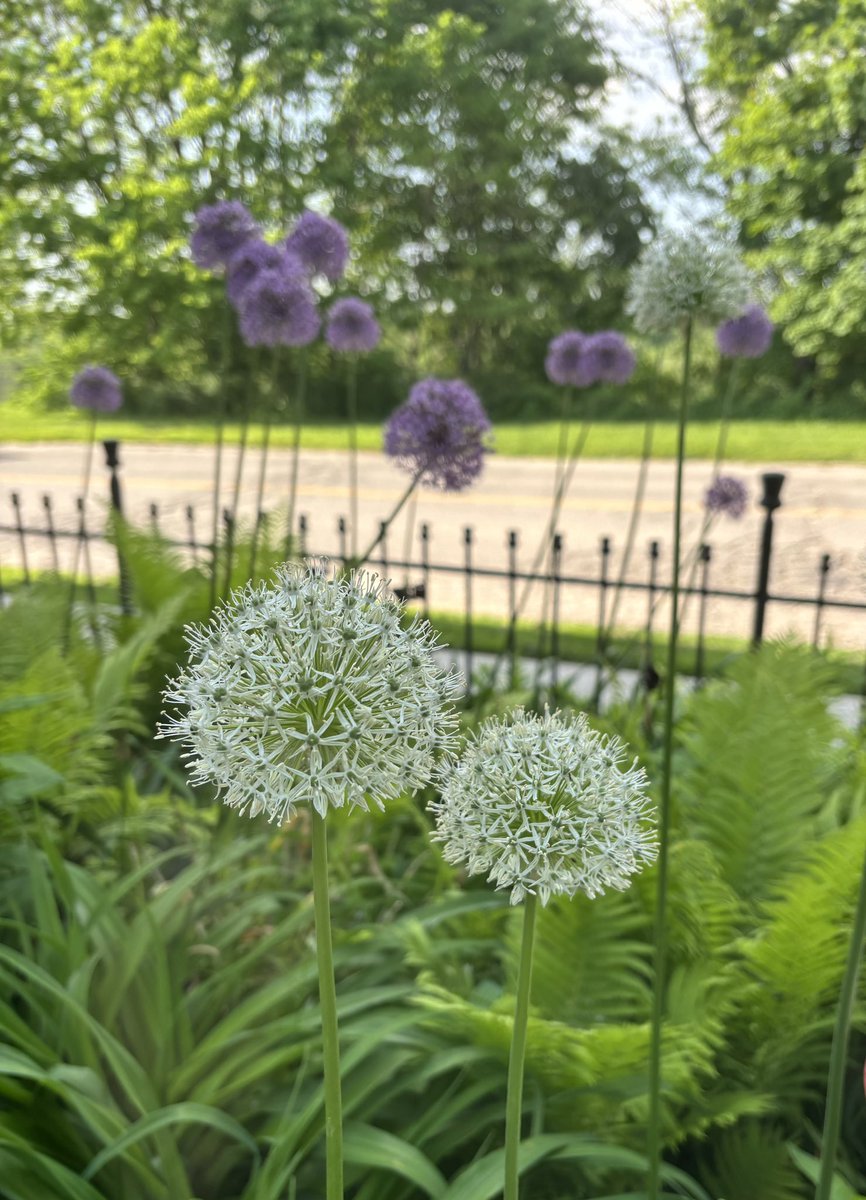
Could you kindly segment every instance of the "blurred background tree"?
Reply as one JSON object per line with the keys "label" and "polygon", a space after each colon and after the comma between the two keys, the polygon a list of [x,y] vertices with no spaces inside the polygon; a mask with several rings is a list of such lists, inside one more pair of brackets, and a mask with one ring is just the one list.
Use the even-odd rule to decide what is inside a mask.
{"label": "blurred background tree", "polygon": [[[4,295],[3,338],[23,354],[25,390],[40,400],[62,399],[67,379],[84,360],[107,361],[129,381],[132,406],[142,412],[197,410],[213,384],[224,327],[215,317],[222,286],[191,267],[186,248],[191,213],[219,195],[241,197],[272,234],[285,232],[306,202],[327,208],[351,230],[355,252],[351,286],[372,298],[393,334],[371,366],[377,414],[401,398],[407,379],[420,370],[460,372],[473,378],[499,413],[543,410],[547,398],[540,367],[548,336],[567,323],[593,329],[617,319],[625,276],[652,215],[615,149],[593,135],[606,76],[601,47],[581,5],[567,0],[464,0],[446,5],[422,0],[294,0],[290,3],[62,0],[36,7],[12,0],[0,14],[0,119],[6,132],[0,157],[0,279]],[[246,362],[237,354],[234,383],[241,387]],[[329,371],[324,352],[314,369]]]}

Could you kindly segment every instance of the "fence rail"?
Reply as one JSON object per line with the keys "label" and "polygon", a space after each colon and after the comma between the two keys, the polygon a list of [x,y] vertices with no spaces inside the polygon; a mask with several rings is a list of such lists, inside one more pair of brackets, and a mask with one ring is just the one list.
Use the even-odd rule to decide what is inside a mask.
{"label": "fence rail", "polygon": [[[609,658],[619,592],[645,594],[647,601],[644,624],[627,635],[644,646],[645,671],[652,672],[652,646],[659,607],[672,589],[659,575],[662,544],[654,539],[646,548],[646,571],[642,578],[611,576],[613,545],[609,536],[600,539],[597,573],[571,573],[563,570],[563,535],[552,534],[543,569],[523,570],[519,564],[520,534],[516,529],[504,533],[505,566],[483,565],[476,561],[477,538],[472,525],[461,530],[462,554],[457,562],[436,561],[431,554],[432,525],[422,522],[418,528],[419,556],[390,557],[385,528],[375,557],[369,562],[387,576],[393,571],[404,572],[404,585],[393,590],[430,613],[436,577],[463,579],[458,617],[462,616],[464,649],[469,674],[472,667],[477,628],[476,594],[479,581],[493,581],[504,587],[505,601],[500,615],[505,627],[503,653],[515,651],[520,603],[517,597],[536,584],[542,590],[542,616],[538,624],[537,647],[556,664],[563,634],[564,595],[574,589],[596,589],[595,652],[599,663]],[[761,529],[756,583],[753,590],[711,585],[713,546],[705,542],[696,548],[689,578],[680,588],[683,597],[698,597],[695,643],[695,674],[704,674],[710,600],[723,600],[750,606],[751,642],[758,645],[764,636],[768,610],[774,605],[799,606],[811,614],[811,645],[821,644],[824,614],[832,610],[866,614],[866,599],[840,598],[827,594],[833,565],[830,554],[819,555],[814,593],[810,595],[774,591],[770,585],[774,553],[774,523],[782,502],[783,474],[764,474],[762,502],[765,514]],[[16,565],[26,586],[33,578],[35,557],[57,573],[61,568],[60,545],[75,544],[75,575],[81,570],[83,586],[91,592],[95,582],[91,546],[111,547],[107,527],[93,527],[84,498],[76,496],[71,527],[62,527],[51,495],[41,496],[41,520],[29,522],[19,495],[13,491],[9,499],[11,520],[0,523],[0,531],[17,549],[17,563],[0,561],[0,600],[4,594],[4,568]],[[191,563],[209,569],[214,557],[213,542],[199,538],[198,528],[210,528],[210,508],[200,516],[192,505],[186,505],[181,516],[183,535],[164,536],[159,506],[152,502],[147,510],[150,531],[189,556]],[[116,512],[123,511],[116,442],[105,442],[111,506]],[[128,611],[132,601],[122,558],[113,557],[121,607]],[[302,513],[297,524],[297,543],[302,553],[312,557],[310,519]],[[348,560],[346,520],[338,518],[336,559]],[[234,546],[235,532],[232,514],[224,510],[222,549]],[[260,510],[254,523],[257,533],[269,516]],[[866,696],[866,667],[861,688]],[[34,546],[43,547],[43,554],[34,553]],[[409,585],[410,576],[420,581]]]}

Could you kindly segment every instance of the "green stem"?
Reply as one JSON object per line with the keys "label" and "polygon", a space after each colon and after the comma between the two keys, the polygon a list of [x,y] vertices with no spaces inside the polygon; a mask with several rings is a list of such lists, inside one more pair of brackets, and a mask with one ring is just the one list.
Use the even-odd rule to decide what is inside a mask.
{"label": "green stem", "polygon": [[389,528],[409,499],[414,491],[423,473],[423,468],[412,477],[408,486],[389,516],[381,525],[379,532],[367,548],[363,555],[350,558],[346,565],[347,570],[357,569],[365,564],[370,556],[386,535]]}
{"label": "green stem", "polygon": [[684,356],[678,427],[670,622],[665,685],[662,784],[659,814],[659,851],[654,929],[654,983],[650,1041],[648,1151],[649,1162],[648,1191],[649,1200],[657,1200],[661,1165],[661,1051],[667,959],[667,931],[666,924],[672,772],[673,724],[677,651],[683,478],[692,348],[692,323],[689,319],[684,330]]}
{"label": "green stem", "polygon": [[518,1163],[523,1102],[523,1081],[531,984],[533,947],[537,900],[534,895],[528,895],[525,901],[515,1012],[508,1071],[506,1111],[504,1200],[518,1200],[519,1188],[519,1176]]}
{"label": "green stem", "polygon": [[[80,535],[76,538],[68,601],[64,624],[63,643],[63,653],[67,654],[70,646],[72,617],[75,600],[81,555],[86,539]],[[95,443],[97,419],[97,410],[91,410],[82,484],[82,506],[80,522],[82,527],[86,521],[86,505],[89,492]]]}
{"label": "green stem", "polygon": [[864,860],[847,961],[839,998],[832,1042],[821,1153],[820,1174],[816,1192],[816,1200],[830,1200],[832,1192],[837,1150],[842,1118],[844,1081],[849,1031],[866,933],[866,860]]}
{"label": "green stem", "polygon": [[276,405],[276,397],[280,358],[279,347],[274,347],[273,368],[270,405],[262,424],[262,435],[261,452],[254,513],[254,524],[251,539],[249,574],[250,578],[254,578],[257,555],[259,531],[263,514],[262,510],[266,478],[267,464],[272,418]]}
{"label": "green stem", "polygon": [[645,426],[643,446],[639,471],[620,569],[611,603],[611,608],[604,635],[605,642],[610,638],[613,632],[624,582],[630,562],[642,509],[646,487],[649,463],[651,459],[654,430],[654,421],[648,420]]}
{"label": "green stem", "polygon": [[226,301],[224,306],[225,322],[222,346],[222,360],[217,390],[218,396],[217,403],[212,520],[212,552],[210,586],[210,609],[215,606],[218,588],[218,555],[220,498],[222,475],[222,464],[224,441],[226,377],[230,360],[232,332],[230,307]]}
{"label": "green stem", "polygon": [[326,1200],[343,1200],[342,1123],[342,1111],[338,1029],[329,900],[327,854],[327,830],[325,820],[313,809],[312,816],[312,858],[316,939],[323,1046],[325,1127],[326,1141]]}
{"label": "green stem", "polygon": [[357,556],[358,544],[358,451],[357,428],[357,356],[353,353],[349,359],[347,373],[347,412],[349,459],[348,465],[349,475],[350,510],[350,547],[352,559]]}
{"label": "green stem", "polygon": [[297,380],[297,388],[295,400],[295,416],[289,482],[287,525],[287,555],[290,543],[294,536],[294,524],[298,482],[299,460],[303,419],[304,419],[307,377],[307,359],[306,350],[302,349],[299,354]]}
{"label": "green stem", "polygon": [[249,427],[249,396],[245,393],[244,397],[239,446],[233,489],[231,509],[231,531],[226,543],[226,562],[224,591],[229,592],[231,585],[234,549],[237,532],[237,520],[245,452],[247,443]]}

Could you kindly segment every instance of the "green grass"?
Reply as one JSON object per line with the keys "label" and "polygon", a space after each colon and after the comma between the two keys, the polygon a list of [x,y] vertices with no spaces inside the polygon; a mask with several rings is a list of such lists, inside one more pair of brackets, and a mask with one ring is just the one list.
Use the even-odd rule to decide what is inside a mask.
{"label": "green grass", "polygon": [[[731,425],[727,455],[728,460],[754,462],[866,462],[866,421],[814,421],[739,421]],[[0,439],[6,443],[81,440],[87,435],[87,417],[72,409],[51,413],[30,413],[6,406],[0,410]],[[113,437],[125,442],[210,443],[214,438],[214,425],[207,421],[101,417],[98,426],[99,438]],[[494,449],[504,456],[555,456],[558,431],[556,421],[496,424]],[[594,424],[584,453],[589,458],[639,457],[644,433],[643,422],[607,422]],[[341,425],[309,423],[303,430],[303,445],[309,449],[329,450],[346,448],[346,431]],[[718,422],[693,422],[689,429],[688,452],[691,458],[710,458],[714,454]],[[655,458],[674,458],[676,426],[671,420],[656,424],[654,451]],[[380,450],[382,442],[382,423],[366,423],[359,427],[359,447],[364,450]],[[285,425],[273,428],[272,445],[290,446],[293,430]],[[227,427],[227,439],[236,441],[240,433],[238,424]]]}

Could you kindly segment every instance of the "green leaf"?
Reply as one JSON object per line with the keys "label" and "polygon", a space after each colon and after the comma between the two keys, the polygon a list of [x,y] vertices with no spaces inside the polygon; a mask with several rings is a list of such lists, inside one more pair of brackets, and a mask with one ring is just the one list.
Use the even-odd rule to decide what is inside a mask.
{"label": "green leaf", "polygon": [[347,1125],[344,1134],[344,1155],[347,1163],[390,1171],[408,1180],[427,1194],[437,1200],[445,1193],[447,1183],[444,1177],[425,1155],[395,1135],[360,1122]]}

